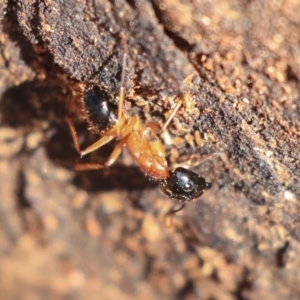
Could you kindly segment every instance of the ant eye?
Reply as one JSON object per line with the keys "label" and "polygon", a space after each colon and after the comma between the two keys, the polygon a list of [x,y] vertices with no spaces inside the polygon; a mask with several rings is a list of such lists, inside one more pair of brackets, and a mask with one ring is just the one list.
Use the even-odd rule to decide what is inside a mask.
{"label": "ant eye", "polygon": [[193,185],[189,183],[185,183],[183,186],[185,192],[191,192],[193,189]]}
{"label": "ant eye", "polygon": [[211,188],[212,184],[208,182],[202,177],[196,173],[190,170],[180,167],[174,170],[170,175],[170,176],[160,181],[160,187],[165,194],[170,197],[177,200],[182,202],[186,202],[194,199],[199,197],[207,190]]}

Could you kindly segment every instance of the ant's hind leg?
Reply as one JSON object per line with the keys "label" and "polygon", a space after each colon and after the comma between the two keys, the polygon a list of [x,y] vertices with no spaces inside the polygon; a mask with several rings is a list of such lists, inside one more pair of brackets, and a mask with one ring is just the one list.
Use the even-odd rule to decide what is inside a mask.
{"label": "ant's hind leg", "polygon": [[81,150],[80,149],[79,141],[77,133],[75,127],[73,120],[72,121],[71,117],[67,117],[67,121],[70,129],[71,134],[74,144],[75,147],[78,153],[80,154]]}
{"label": "ant's hind leg", "polygon": [[114,139],[114,136],[104,136],[97,141],[95,143],[83,150],[80,149],[79,141],[78,137],[73,120],[69,117],[68,116],[67,120],[71,133],[73,139],[74,145],[77,151],[81,156],[81,157],[85,155],[98,149],[108,143],[113,139]]}
{"label": "ant's hind leg", "polygon": [[122,37],[124,53],[123,56],[122,69],[121,73],[120,92],[119,96],[118,113],[118,120],[117,131],[117,135],[118,139],[120,137],[121,127],[121,122],[123,110],[123,106],[125,97],[125,74],[126,70],[127,54],[127,44],[124,37]]}
{"label": "ant's hind leg", "polygon": [[128,137],[121,139],[117,144],[105,164],[106,167],[109,167],[114,164],[120,155],[125,144],[126,144],[127,138]]}
{"label": "ant's hind leg", "polygon": [[72,100],[72,94],[69,94],[67,101],[67,120],[73,141],[75,147],[78,153],[80,154],[80,148],[78,136],[76,131],[74,122],[71,116],[73,112],[74,106],[74,102],[70,101]]}
{"label": "ant's hind leg", "polygon": [[81,157],[85,155],[98,149],[108,143],[116,137],[113,136],[104,136],[97,141],[95,143],[83,150],[80,149],[80,146],[78,136],[75,127],[74,123],[71,117],[67,117],[67,120],[75,147],[77,151],[80,155]]}
{"label": "ant's hind leg", "polygon": [[81,164],[76,164],[74,167],[74,168],[76,171],[80,171],[97,170],[102,169],[106,167],[106,166],[101,164],[95,163],[79,163]]}
{"label": "ant's hind leg", "polygon": [[[109,134],[111,135],[106,135],[101,138],[93,144],[84,150],[83,150],[79,152],[81,156],[83,156],[98,149],[106,144],[115,138],[116,136],[115,137],[114,127]],[[122,127],[119,138],[120,138],[120,142],[132,131],[134,127],[138,125],[139,120],[137,116],[133,116],[133,117],[129,119],[128,123]],[[115,146],[118,147],[118,146],[119,145]],[[119,125],[114,125],[117,126]]]}
{"label": "ant's hind leg", "polygon": [[109,167],[115,163],[115,162],[118,158],[119,157],[126,142],[126,138],[122,139],[118,142],[113,151],[108,159],[105,164],[93,163],[86,163],[76,164],[74,168],[77,172],[78,171],[97,170]]}
{"label": "ant's hind leg", "polygon": [[116,137],[114,136],[110,136],[104,136],[102,137],[97,141],[90,146],[85,149],[81,151],[79,151],[79,153],[81,156],[82,157],[89,153],[90,153],[100,148],[108,143]]}

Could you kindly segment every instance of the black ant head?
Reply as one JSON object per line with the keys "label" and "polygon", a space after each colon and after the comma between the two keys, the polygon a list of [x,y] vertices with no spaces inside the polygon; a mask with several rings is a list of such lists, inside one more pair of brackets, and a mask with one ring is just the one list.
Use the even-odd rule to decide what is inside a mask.
{"label": "black ant head", "polygon": [[181,202],[187,202],[194,199],[200,197],[206,190],[211,189],[212,183],[207,182],[204,178],[200,176],[196,173],[188,169],[182,168],[183,167],[178,167],[170,173],[170,176],[160,181],[160,187],[165,194],[171,198],[177,200]]}

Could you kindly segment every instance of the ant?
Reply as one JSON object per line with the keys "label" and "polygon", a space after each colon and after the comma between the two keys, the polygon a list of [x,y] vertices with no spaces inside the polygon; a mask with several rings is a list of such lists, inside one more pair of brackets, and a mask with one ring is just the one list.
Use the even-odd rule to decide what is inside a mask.
{"label": "ant", "polygon": [[127,119],[122,111],[125,94],[125,75],[127,51],[124,51],[123,58],[118,107],[110,102],[108,93],[94,84],[90,84],[85,87],[82,100],[87,120],[91,127],[101,134],[102,137],[90,146],[83,150],[80,149],[78,137],[75,128],[73,120],[69,117],[67,119],[75,147],[81,157],[100,148],[114,139],[118,141],[108,160],[103,164],[94,163],[80,164],[75,165],[75,169],[80,171],[89,170],[96,170],[109,167],[114,164],[120,155],[124,146],[127,146],[129,151],[141,169],[152,178],[158,180],[161,189],[169,198],[177,200],[183,204],[179,209],[170,211],[169,214],[171,215],[183,209],[186,202],[193,200],[199,197],[207,190],[211,188],[212,184],[206,181],[205,179],[189,169],[182,167],[178,167],[173,170],[169,170],[164,147],[158,136],[168,125],[182,104],[180,100],[161,130],[158,124],[154,122],[143,124],[140,118],[136,114]]}

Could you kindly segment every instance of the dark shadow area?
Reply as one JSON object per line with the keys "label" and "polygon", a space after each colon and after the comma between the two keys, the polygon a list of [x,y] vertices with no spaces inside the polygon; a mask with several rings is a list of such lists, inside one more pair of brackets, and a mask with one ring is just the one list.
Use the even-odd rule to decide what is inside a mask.
{"label": "dark shadow area", "polygon": [[242,277],[239,285],[236,291],[233,293],[237,300],[245,300],[249,299],[245,294],[253,288],[254,282],[253,284],[253,280],[251,277],[249,269],[246,267],[244,267]]}
{"label": "dark shadow area", "polygon": [[[54,164],[72,170],[77,163],[84,163],[88,162],[99,163],[104,163],[113,150],[114,142],[113,142],[81,159],[74,146],[72,138],[66,120],[67,113],[66,102],[67,96],[59,85],[45,81],[32,81],[10,89],[3,94],[0,110],[1,118],[1,125],[14,128],[22,128],[24,134],[40,129],[44,121],[49,122],[46,129],[41,130],[51,132],[50,137],[45,136],[43,144],[48,157]],[[139,168],[138,166],[129,167],[123,166],[120,157],[120,162],[108,169],[92,171],[78,172],[74,171],[75,176],[73,183],[79,188],[94,192],[104,190],[112,190],[116,189],[127,190],[142,190],[146,188],[154,188],[158,185],[154,180],[150,181]],[[98,139],[100,135],[91,133],[86,122],[75,120],[76,129],[79,135],[82,149],[90,145]]]}
{"label": "dark shadow area", "polygon": [[121,161],[120,164],[117,164],[108,169],[93,171],[77,172],[73,182],[77,187],[84,189],[91,192],[105,191],[118,189],[119,190],[128,190],[126,191],[142,190],[157,187],[157,182],[151,180],[140,170],[138,166],[127,167],[121,164]]}
{"label": "dark shadow area", "polygon": [[289,241],[286,241],[283,246],[278,249],[275,256],[276,260],[277,267],[280,268],[284,268],[286,264],[286,257],[288,249],[290,245]]}
{"label": "dark shadow area", "polygon": [[20,210],[24,210],[29,209],[33,206],[31,204],[28,200],[26,196],[25,190],[26,184],[26,180],[23,171],[21,170],[18,174],[17,183],[17,187],[16,194],[18,202],[18,207],[19,205]]}
{"label": "dark shadow area", "polygon": [[176,299],[180,300],[183,299],[189,299],[193,294],[195,289],[194,284],[191,280],[187,281],[185,285],[179,290],[176,296]]}
{"label": "dark shadow area", "polygon": [[36,129],[41,126],[41,121],[46,121],[50,123],[50,126],[56,125],[62,122],[66,114],[66,97],[60,85],[46,81],[32,81],[30,82],[26,82],[18,86],[8,89],[2,96],[0,109],[1,119],[1,125],[15,128],[30,129]]}

